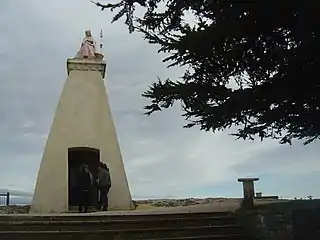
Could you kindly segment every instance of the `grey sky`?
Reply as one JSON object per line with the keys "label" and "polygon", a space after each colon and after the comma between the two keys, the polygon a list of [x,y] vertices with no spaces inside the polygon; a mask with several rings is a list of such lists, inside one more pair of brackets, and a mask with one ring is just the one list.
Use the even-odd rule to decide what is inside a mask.
{"label": "grey sky", "polygon": [[[319,142],[305,147],[298,143],[292,146],[281,146],[276,141],[254,142],[237,141],[225,133],[216,134],[200,132],[198,128],[182,129],[184,123],[178,104],[172,109],[150,116],[143,115],[143,107],[146,102],[140,95],[155,78],[178,77],[184,72],[179,68],[167,69],[161,61],[163,55],[157,54],[157,47],[149,45],[138,33],[130,35],[122,21],[111,25],[112,13],[102,12],[87,0],[66,0],[47,1],[31,0],[0,0],[0,79],[1,83],[0,94],[0,190],[10,190],[28,196],[32,193],[43,149],[66,76],[66,58],[74,56],[83,37],[84,29],[90,29],[98,42],[101,28],[104,32],[104,50],[108,63],[106,85],[132,194],[136,197],[179,197],[199,195],[206,196],[217,196],[221,195],[236,196],[241,195],[241,187],[237,182],[237,177],[252,176],[263,176],[260,181],[263,187],[262,192],[284,196],[320,196],[318,187],[313,187],[311,182],[319,180],[320,166],[318,160]],[[296,185],[308,177],[310,181],[308,187]]]}

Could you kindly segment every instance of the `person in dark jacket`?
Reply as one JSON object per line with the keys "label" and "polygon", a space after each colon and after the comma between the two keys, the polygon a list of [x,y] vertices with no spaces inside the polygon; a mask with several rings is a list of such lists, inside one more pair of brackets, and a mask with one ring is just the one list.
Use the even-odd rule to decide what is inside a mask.
{"label": "person in dark jacket", "polygon": [[[101,163],[99,164],[98,173],[98,187],[100,191],[100,203],[102,206],[102,210],[104,211],[108,211],[108,194],[111,187],[111,179],[109,170],[106,164]],[[101,206],[98,207],[101,209]]]}
{"label": "person in dark jacket", "polygon": [[92,184],[91,175],[87,165],[84,164],[80,166],[79,172],[77,177],[78,195],[78,209],[80,213],[81,213],[84,208],[84,212],[88,211],[89,204],[90,206],[91,192]]}

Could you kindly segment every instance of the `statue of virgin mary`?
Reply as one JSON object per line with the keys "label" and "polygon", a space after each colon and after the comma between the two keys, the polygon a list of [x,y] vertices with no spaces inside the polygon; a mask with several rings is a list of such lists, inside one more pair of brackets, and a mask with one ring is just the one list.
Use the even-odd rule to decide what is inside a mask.
{"label": "statue of virgin mary", "polygon": [[81,44],[81,45],[80,49],[76,55],[76,58],[84,58],[95,59],[96,57],[96,43],[94,39],[92,37],[90,29],[85,31],[85,36]]}

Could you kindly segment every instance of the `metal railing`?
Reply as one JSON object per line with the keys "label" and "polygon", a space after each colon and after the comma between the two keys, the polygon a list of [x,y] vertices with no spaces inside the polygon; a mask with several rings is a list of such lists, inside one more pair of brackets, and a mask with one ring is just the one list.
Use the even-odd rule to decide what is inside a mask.
{"label": "metal railing", "polygon": [[10,204],[10,193],[8,192],[6,193],[0,193],[0,206],[9,206]]}

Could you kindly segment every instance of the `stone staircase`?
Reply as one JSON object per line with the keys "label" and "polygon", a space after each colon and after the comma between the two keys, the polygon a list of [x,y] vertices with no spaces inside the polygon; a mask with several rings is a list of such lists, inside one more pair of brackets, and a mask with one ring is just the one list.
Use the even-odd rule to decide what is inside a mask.
{"label": "stone staircase", "polygon": [[0,240],[14,240],[18,239],[25,240],[51,240],[55,239],[64,240],[69,240],[73,239],[82,240],[104,240],[108,239],[117,240],[134,240],[138,239],[161,240],[195,239],[248,240],[244,233],[244,229],[239,223],[237,215],[225,212],[223,213],[175,213],[120,215],[92,215],[88,214],[84,215],[75,214],[71,215],[49,216],[33,216],[29,215],[19,216],[12,216],[8,215],[0,217]]}

